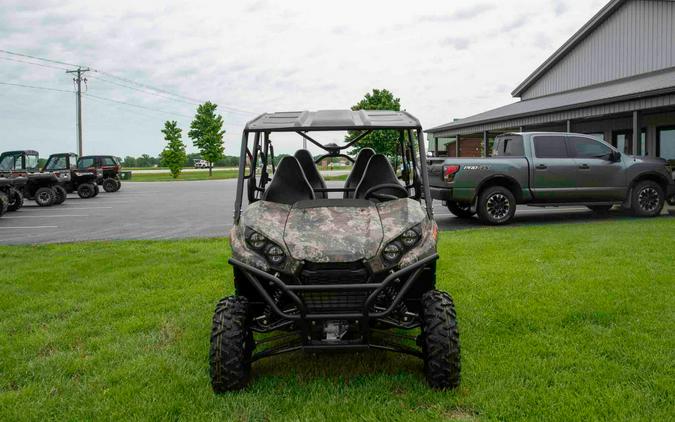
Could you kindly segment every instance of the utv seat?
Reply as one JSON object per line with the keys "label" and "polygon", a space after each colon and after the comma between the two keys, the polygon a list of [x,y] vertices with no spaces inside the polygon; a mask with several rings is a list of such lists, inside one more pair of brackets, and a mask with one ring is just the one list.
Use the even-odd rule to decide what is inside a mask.
{"label": "utv seat", "polygon": [[[375,153],[373,149],[369,148],[363,148],[358,154],[352,169],[345,183],[344,188],[347,189],[355,189],[359,183],[362,177],[369,160]],[[344,198],[354,198],[354,191],[345,190],[344,194]]]}
{"label": "utv seat", "polygon": [[[305,149],[301,149],[295,152],[294,157],[298,160],[308,182],[313,189],[326,189],[326,185],[315,164],[310,152]],[[315,197],[318,199],[328,198],[327,192],[315,192]]]}
{"label": "utv seat", "polygon": [[400,198],[404,198],[408,196],[404,188],[398,179],[393,168],[386,157],[381,154],[375,154],[369,160],[363,175],[354,192],[354,197],[358,199],[365,199],[365,195],[370,188],[379,185],[386,184],[399,185],[401,190],[394,187],[388,188],[383,188],[377,191],[377,193],[391,195]]}
{"label": "utv seat", "polygon": [[303,200],[315,199],[315,195],[311,186],[307,180],[299,163],[295,157],[285,156],[279,163],[269,186],[263,195],[262,199],[267,201],[292,205],[297,202]]}

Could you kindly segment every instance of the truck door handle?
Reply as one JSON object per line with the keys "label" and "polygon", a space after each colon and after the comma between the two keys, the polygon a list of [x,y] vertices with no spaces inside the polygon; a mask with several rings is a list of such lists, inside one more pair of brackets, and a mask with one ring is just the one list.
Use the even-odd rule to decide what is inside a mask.
{"label": "truck door handle", "polygon": [[577,168],[582,169],[588,169],[590,168],[588,164],[582,164]]}
{"label": "truck door handle", "polygon": [[536,167],[536,169],[547,169],[547,166],[543,164],[538,164]]}

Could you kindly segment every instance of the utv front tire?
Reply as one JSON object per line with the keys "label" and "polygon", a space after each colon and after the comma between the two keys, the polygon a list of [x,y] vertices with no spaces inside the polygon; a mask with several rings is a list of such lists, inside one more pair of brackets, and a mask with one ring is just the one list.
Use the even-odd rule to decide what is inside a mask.
{"label": "utv front tire", "polygon": [[453,300],[447,293],[436,290],[430,290],[422,296],[422,346],[424,357],[424,369],[427,382],[433,389],[442,389],[455,388],[459,386],[461,369],[459,336]]}
{"label": "utv front tire", "polygon": [[54,205],[58,205],[64,203],[67,197],[67,191],[61,186],[57,185],[53,187],[55,194],[55,196]]}
{"label": "utv front tire", "polygon": [[9,198],[8,211],[17,211],[23,206],[24,202],[24,198],[22,192],[16,189],[12,188],[9,193]]}
{"label": "utv front tire", "polygon": [[103,188],[105,192],[114,192],[118,190],[119,189],[118,185],[118,181],[112,178],[107,178],[103,180],[102,185]]}
{"label": "utv front tire", "polygon": [[484,223],[492,225],[498,225],[507,224],[514,216],[516,208],[516,202],[515,197],[511,191],[507,188],[502,186],[492,186],[481,192],[478,199],[477,208],[477,212],[480,220]]}
{"label": "utv front tire", "polygon": [[3,192],[0,192],[0,216],[4,215],[8,210],[9,204],[9,199],[8,195]]}
{"label": "utv front tire", "polygon": [[42,207],[51,206],[54,202],[56,198],[56,193],[52,188],[48,187],[43,187],[36,190],[34,198],[37,205]]}
{"label": "utv front tire", "polygon": [[447,201],[447,207],[450,212],[454,215],[459,218],[470,218],[476,214],[476,212],[471,210],[471,204],[461,204],[454,201]]}
{"label": "utv front tire", "polygon": [[218,393],[245,388],[248,381],[251,367],[250,357],[254,347],[252,333],[247,325],[248,300],[240,296],[231,296],[223,299],[217,304],[213,318],[210,350],[209,354],[211,383],[214,392]]}
{"label": "utv front tire", "polygon": [[78,186],[77,192],[80,197],[81,198],[86,199],[91,198],[96,195],[95,194],[95,185],[91,183],[84,183]]}

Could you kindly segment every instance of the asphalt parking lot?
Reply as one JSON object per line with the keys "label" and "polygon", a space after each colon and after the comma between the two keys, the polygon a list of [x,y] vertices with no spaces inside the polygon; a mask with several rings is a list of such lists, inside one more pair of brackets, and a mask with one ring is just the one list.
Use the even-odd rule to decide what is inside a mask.
{"label": "asphalt parking lot", "polygon": [[[26,200],[25,205],[21,210],[0,216],[0,244],[14,244],[68,242],[91,240],[136,239],[165,239],[227,236],[232,225],[236,180],[228,180],[168,182],[134,182],[124,183],[122,189],[115,193],[101,192],[96,198],[84,200],[72,193],[64,204],[45,208],[38,207],[33,201]],[[578,222],[590,222],[602,219],[631,218],[628,214],[618,210],[605,217],[597,217],[584,207],[542,208],[519,206],[513,225],[540,224],[553,224],[573,221]],[[434,206],[435,217],[441,230],[452,230],[482,226],[477,219],[464,220],[453,217],[439,201]],[[329,182],[329,185],[341,186],[341,182]]]}

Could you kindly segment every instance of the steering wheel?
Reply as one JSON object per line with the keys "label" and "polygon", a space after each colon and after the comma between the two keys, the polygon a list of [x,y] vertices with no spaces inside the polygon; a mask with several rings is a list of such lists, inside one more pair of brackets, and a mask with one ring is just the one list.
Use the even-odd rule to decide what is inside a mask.
{"label": "steering wheel", "polygon": [[404,196],[404,197],[408,197],[408,191],[404,187],[397,183],[387,183],[373,186],[366,191],[364,195],[364,199],[369,199],[373,197],[379,200],[394,200],[402,198],[402,197],[394,195],[390,194],[380,193],[375,193],[378,191],[384,189],[394,189],[400,191]]}

